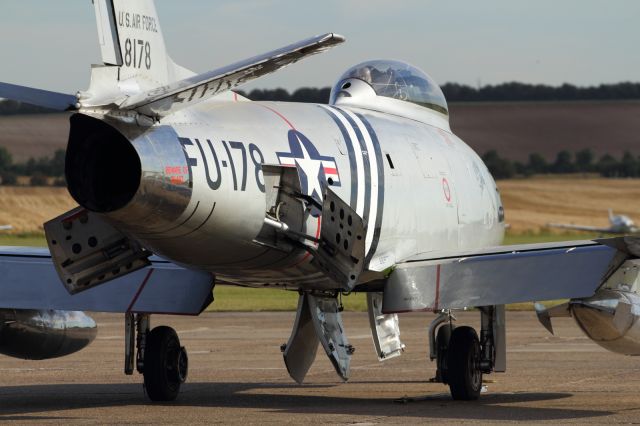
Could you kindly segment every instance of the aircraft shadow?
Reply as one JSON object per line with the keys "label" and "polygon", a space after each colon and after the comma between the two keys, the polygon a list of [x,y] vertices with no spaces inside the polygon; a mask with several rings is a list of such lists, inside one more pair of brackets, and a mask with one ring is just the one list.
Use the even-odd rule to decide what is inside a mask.
{"label": "aircraft shadow", "polygon": [[[558,420],[606,416],[614,413],[606,410],[591,410],[564,408],[526,407],[527,403],[556,400],[571,397],[571,393],[499,393],[482,395],[479,401],[469,402],[452,401],[448,393],[411,396],[397,400],[389,398],[368,398],[286,394],[281,393],[285,389],[330,388],[334,385],[305,385],[270,383],[187,383],[177,400],[166,405],[185,407],[238,408],[257,408],[272,412],[308,414],[374,415],[399,417],[448,418],[498,421],[503,420]],[[58,385],[6,386],[0,388],[0,422],[11,420],[34,421],[45,420],[49,417],[39,417],[36,413],[92,408],[139,406],[151,404],[142,393],[142,384],[62,384]],[[60,416],[51,419],[62,420]],[[370,383],[380,385],[380,381]]]}

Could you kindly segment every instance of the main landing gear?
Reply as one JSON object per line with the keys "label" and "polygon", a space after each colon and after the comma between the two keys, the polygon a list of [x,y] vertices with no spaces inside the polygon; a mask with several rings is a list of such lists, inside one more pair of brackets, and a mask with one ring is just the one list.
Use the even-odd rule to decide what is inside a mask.
{"label": "main landing gear", "polygon": [[134,368],[144,376],[144,386],[147,394],[152,401],[170,401],[175,400],[179,392],[181,384],[185,382],[188,372],[188,357],[185,348],[181,345],[175,330],[166,326],[160,326],[150,329],[150,316],[146,314],[138,314],[126,313],[125,318],[125,374],[129,375],[133,374]]}
{"label": "main landing gear", "polygon": [[436,376],[433,381],[448,384],[454,400],[474,400],[478,399],[482,390],[482,375],[494,372],[505,372],[506,366],[505,317],[504,306],[490,306],[479,308],[481,315],[481,324],[480,339],[474,328],[467,326],[454,326],[455,318],[450,311],[443,311],[431,324],[429,328],[430,360],[436,360],[437,365]]}

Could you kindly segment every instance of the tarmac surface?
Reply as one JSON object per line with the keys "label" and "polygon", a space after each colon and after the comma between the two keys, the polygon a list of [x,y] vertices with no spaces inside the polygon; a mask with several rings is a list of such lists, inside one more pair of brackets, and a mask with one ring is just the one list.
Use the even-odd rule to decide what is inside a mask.
{"label": "tarmac surface", "polygon": [[[487,391],[475,402],[452,402],[445,385],[427,382],[435,373],[435,365],[427,360],[426,328],[434,316],[430,314],[410,314],[401,316],[402,338],[407,347],[403,356],[379,363],[374,353],[366,313],[345,313],[344,322],[350,341],[357,349],[353,357],[349,382],[341,383],[321,349],[304,385],[297,385],[288,377],[279,348],[288,338],[294,318],[294,312],[277,313],[208,313],[196,318],[153,316],[152,325],[173,325],[190,354],[189,378],[177,400],[167,404],[153,404],[144,395],[141,375],[125,376],[123,372],[124,325],[122,315],[95,314],[100,327],[96,341],[85,350],[67,357],[44,361],[26,361],[0,356],[0,422],[23,423],[119,423],[235,423],[252,424],[256,423],[409,424],[430,422],[447,423],[488,423],[532,421],[554,423],[640,423],[640,359],[612,354],[590,342],[570,319],[554,319],[555,336],[551,336],[537,321],[533,312],[508,312],[508,373],[485,376]],[[476,324],[479,316],[475,311],[458,314],[458,324]]]}

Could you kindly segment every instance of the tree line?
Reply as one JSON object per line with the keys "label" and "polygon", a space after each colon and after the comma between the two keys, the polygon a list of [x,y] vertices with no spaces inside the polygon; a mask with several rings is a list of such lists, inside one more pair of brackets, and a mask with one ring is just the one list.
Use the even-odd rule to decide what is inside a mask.
{"label": "tree line", "polygon": [[0,176],[2,185],[17,185],[19,176],[25,176],[29,178],[29,184],[33,186],[44,186],[49,184],[51,178],[53,178],[53,184],[57,186],[65,186],[64,176],[65,150],[62,149],[56,150],[52,157],[30,158],[25,162],[21,163],[14,163],[11,153],[4,147],[0,147]]}
{"label": "tree line", "polygon": [[[500,84],[477,87],[455,83],[445,83],[441,87],[448,102],[491,102],[514,101],[566,101],[589,100],[627,100],[640,99],[640,83],[624,82],[583,87],[566,83],[559,86],[513,82],[509,82]],[[330,87],[319,88],[303,87],[291,92],[283,88],[271,89],[254,89],[249,92],[239,91],[237,92],[255,101],[277,101],[319,103],[327,104],[329,100]],[[58,111],[10,100],[0,101],[0,115],[34,114],[39,113],[50,113]]]}
{"label": "tree line", "polygon": [[506,179],[519,176],[526,177],[537,174],[595,173],[605,177],[618,177],[622,178],[635,177],[640,177],[640,158],[626,151],[619,160],[609,154],[605,154],[597,159],[592,150],[584,149],[574,153],[564,150],[557,153],[554,161],[549,162],[539,153],[531,153],[526,162],[513,161],[499,156],[496,150],[491,150],[482,155],[482,159],[495,179]]}
{"label": "tree line", "polygon": [[[466,85],[454,83],[447,83],[441,86],[444,94],[448,102],[491,102],[514,101],[567,101],[590,100],[627,100],[640,99],[640,83],[624,82],[613,84],[602,84],[597,86],[581,87],[569,84],[564,84],[560,86],[538,85],[513,82],[494,85],[488,85],[477,88]],[[255,101],[275,101],[325,103],[329,101],[330,88],[313,88],[303,87],[291,93],[282,88],[272,89],[255,89],[247,93],[240,91],[243,96]]]}

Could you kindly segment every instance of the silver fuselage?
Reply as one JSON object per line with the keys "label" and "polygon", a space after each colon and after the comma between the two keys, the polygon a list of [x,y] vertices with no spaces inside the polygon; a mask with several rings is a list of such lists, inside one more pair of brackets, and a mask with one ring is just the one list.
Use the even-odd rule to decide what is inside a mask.
{"label": "silver fuselage", "polygon": [[[366,271],[380,271],[417,254],[460,249],[471,249],[501,244],[504,232],[501,200],[495,183],[479,156],[447,129],[398,116],[362,109],[310,104],[263,102],[208,102],[168,117],[142,134],[135,134],[122,124],[113,125],[131,141],[140,158],[142,169],[141,184],[134,197],[123,207],[105,214],[106,218],[154,252],[184,266],[214,272],[219,281],[248,285],[272,284],[293,287],[319,279],[319,273],[310,264],[310,257],[304,249],[284,252],[259,245],[254,241],[262,229],[265,215],[264,178],[259,164],[287,164],[300,167],[304,191],[315,197],[324,185],[328,185],[366,220]],[[318,236],[322,219],[307,213],[304,233]],[[301,142],[301,138],[312,144],[311,148]],[[294,153],[304,147],[302,155]]]}

